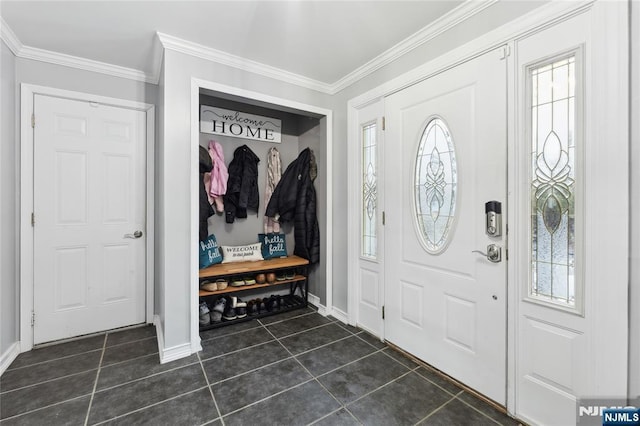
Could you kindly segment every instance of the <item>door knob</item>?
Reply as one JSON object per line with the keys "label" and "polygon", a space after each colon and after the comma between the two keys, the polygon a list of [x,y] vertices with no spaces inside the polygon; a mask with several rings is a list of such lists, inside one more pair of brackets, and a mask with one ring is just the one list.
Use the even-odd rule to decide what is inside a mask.
{"label": "door knob", "polygon": [[495,244],[491,244],[487,246],[487,251],[486,253],[479,250],[473,250],[472,253],[477,253],[481,254],[487,258],[490,262],[497,263],[501,262],[501,247],[500,247]]}
{"label": "door knob", "polygon": [[143,233],[142,231],[138,230],[137,230],[132,234],[125,234],[124,237],[125,238],[137,239],[142,237]]}

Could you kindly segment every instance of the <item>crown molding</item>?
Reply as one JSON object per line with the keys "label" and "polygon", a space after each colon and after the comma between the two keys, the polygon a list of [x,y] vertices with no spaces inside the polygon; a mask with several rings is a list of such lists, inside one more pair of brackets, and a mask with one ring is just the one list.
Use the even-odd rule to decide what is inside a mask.
{"label": "crown molding", "polygon": [[346,88],[399,58],[414,49],[435,38],[443,33],[468,19],[499,1],[500,0],[468,0],[407,38],[397,44],[347,75],[331,85],[331,94],[334,94]]}
{"label": "crown molding", "polygon": [[278,68],[215,49],[159,32],[157,32],[156,36],[164,48],[221,64],[286,82],[321,92],[331,94],[331,85],[323,82],[306,77]]}
{"label": "crown molding", "polygon": [[18,56],[18,54],[23,47],[22,43],[20,41],[15,34],[2,18],[0,16],[0,36],[7,46],[12,51],[14,55]]}
{"label": "crown molding", "polygon": [[149,74],[139,70],[106,63],[89,59],[23,45],[15,34],[2,18],[0,18],[0,35],[4,41],[16,57],[44,62],[108,75],[148,83],[157,84],[158,77],[157,73]]}
{"label": "crown molding", "polygon": [[157,84],[157,77],[154,82],[153,76],[139,70],[129,68],[93,60],[60,53],[32,47],[24,46],[16,56],[26,59],[36,60],[49,63],[108,75],[143,82]]}

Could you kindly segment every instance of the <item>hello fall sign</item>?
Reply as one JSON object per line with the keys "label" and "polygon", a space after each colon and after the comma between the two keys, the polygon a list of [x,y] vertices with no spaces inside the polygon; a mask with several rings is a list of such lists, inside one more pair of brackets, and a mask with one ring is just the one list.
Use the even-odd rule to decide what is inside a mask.
{"label": "hello fall sign", "polygon": [[206,133],[240,138],[277,143],[281,143],[281,134],[282,124],[281,120],[240,112],[214,107],[202,105],[201,107],[200,132]]}

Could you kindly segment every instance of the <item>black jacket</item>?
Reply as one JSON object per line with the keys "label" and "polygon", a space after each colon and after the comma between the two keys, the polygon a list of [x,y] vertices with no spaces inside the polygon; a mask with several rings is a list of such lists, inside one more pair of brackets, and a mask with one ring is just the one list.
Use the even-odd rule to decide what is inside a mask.
{"label": "black jacket", "polygon": [[208,236],[208,225],[207,221],[209,217],[213,215],[214,211],[208,200],[204,183],[204,173],[210,172],[212,169],[212,161],[208,152],[204,147],[200,146],[199,155],[199,237],[201,241],[205,240]]}
{"label": "black jacket", "polygon": [[316,211],[316,194],[313,182],[317,174],[317,168],[313,152],[308,148],[301,152],[297,159],[288,166],[273,193],[266,210],[266,216],[273,217],[279,215],[278,220],[282,222],[294,221],[294,233],[295,245],[294,254],[309,260],[312,265],[320,260],[320,235]]}
{"label": "black jacket", "polygon": [[228,170],[229,175],[227,185],[227,191],[224,197],[225,213],[227,223],[233,223],[236,218],[247,218],[247,210],[258,211],[259,200],[258,183],[258,164],[260,160],[250,148],[244,145],[234,150],[234,157],[229,165]]}

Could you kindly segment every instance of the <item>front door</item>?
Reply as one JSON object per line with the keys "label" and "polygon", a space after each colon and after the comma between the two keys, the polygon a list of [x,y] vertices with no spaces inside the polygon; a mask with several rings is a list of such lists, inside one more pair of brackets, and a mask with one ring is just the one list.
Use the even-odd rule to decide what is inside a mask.
{"label": "front door", "polygon": [[389,341],[501,404],[506,404],[506,229],[497,222],[494,235],[487,235],[486,202],[496,201],[488,206],[506,218],[506,65],[501,48],[464,63],[387,97],[385,101],[386,126],[384,155],[386,168],[385,193],[386,224],[385,229],[385,337]]}
{"label": "front door", "polygon": [[34,105],[35,126],[34,134],[34,344],[66,338],[138,323],[145,322],[145,212],[146,196],[145,185],[146,165],[145,160],[146,118],[144,112],[87,102],[35,94]]}

